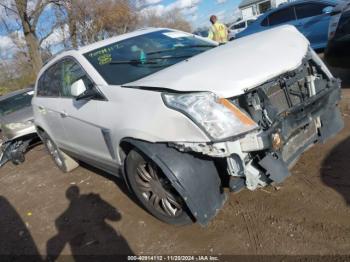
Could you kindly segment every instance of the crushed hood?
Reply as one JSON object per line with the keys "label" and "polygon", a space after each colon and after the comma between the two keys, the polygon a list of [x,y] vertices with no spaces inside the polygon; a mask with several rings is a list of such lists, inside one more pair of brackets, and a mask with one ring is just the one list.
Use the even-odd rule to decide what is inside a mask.
{"label": "crushed hood", "polygon": [[302,61],[308,51],[309,41],[292,26],[283,26],[251,35],[212,49],[201,54],[167,68],[144,78],[122,86],[136,87],[162,88],[185,92],[192,91],[210,91],[222,97],[233,97],[241,94],[279,75],[294,69],[301,65]]}

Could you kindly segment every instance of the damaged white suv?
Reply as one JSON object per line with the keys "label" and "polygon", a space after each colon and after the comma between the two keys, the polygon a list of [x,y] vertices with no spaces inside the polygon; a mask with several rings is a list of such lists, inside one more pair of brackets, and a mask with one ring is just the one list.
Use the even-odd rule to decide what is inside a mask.
{"label": "damaged white suv", "polygon": [[282,26],[219,46],[207,39],[171,29],[146,29],[123,35],[60,54],[45,65],[38,76],[33,103],[36,129],[59,168],[67,172],[78,166],[78,161],[83,161],[117,176],[121,176],[147,210],[162,221],[174,224],[183,224],[195,221],[201,224],[208,224],[225,202],[224,186],[235,192],[245,187],[251,190],[284,180],[289,174],[289,168],[307,148],[318,142],[322,142],[342,129],[343,123],[337,104],[340,98],[340,82],[333,76],[311,48],[307,39],[292,26]]}

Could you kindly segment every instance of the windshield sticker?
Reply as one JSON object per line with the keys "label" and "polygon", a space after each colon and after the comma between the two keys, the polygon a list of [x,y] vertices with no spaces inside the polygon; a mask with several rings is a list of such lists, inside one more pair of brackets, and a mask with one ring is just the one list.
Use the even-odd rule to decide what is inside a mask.
{"label": "windshield sticker", "polygon": [[171,38],[179,38],[185,37],[189,37],[193,36],[187,33],[181,32],[166,32],[162,34]]}
{"label": "windshield sticker", "polygon": [[87,54],[91,58],[97,57],[102,55],[111,53],[114,49],[119,49],[125,47],[121,44],[117,43],[117,44],[107,47],[103,48],[93,52]]}
{"label": "windshield sticker", "polygon": [[103,65],[108,64],[112,61],[112,57],[110,53],[106,53],[108,54],[103,54],[99,56],[98,55],[98,59],[99,65]]}
{"label": "windshield sticker", "polygon": [[26,95],[34,95],[34,91],[30,91],[26,93],[28,94]]}

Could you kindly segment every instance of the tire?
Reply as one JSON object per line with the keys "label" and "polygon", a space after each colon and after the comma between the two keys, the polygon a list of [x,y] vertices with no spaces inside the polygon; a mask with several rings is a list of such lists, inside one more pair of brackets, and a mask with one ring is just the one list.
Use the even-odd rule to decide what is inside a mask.
{"label": "tire", "polygon": [[156,164],[144,155],[135,150],[131,150],[127,156],[125,164],[126,164],[126,173],[129,184],[134,193],[145,209],[154,216],[165,223],[175,225],[184,225],[193,223],[188,209],[183,200],[172,186],[170,182]]}
{"label": "tire", "polygon": [[66,154],[60,150],[50,137],[45,133],[42,133],[41,136],[43,142],[48,152],[51,156],[56,165],[62,172],[67,173],[73,170],[79,166],[78,162],[77,162]]}

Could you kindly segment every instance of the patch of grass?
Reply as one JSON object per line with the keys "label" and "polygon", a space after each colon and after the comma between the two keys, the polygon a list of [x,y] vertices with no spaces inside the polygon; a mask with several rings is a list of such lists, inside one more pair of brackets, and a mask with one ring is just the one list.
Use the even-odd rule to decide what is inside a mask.
{"label": "patch of grass", "polygon": [[10,92],[11,92],[28,87],[28,86],[33,84],[35,82],[35,78],[33,75],[29,74],[27,75],[25,75],[17,79],[11,79],[6,82],[0,82],[0,95],[4,95]]}
{"label": "patch of grass", "polygon": [[4,95],[12,91],[15,91],[11,89],[12,88],[0,86],[0,95]]}

